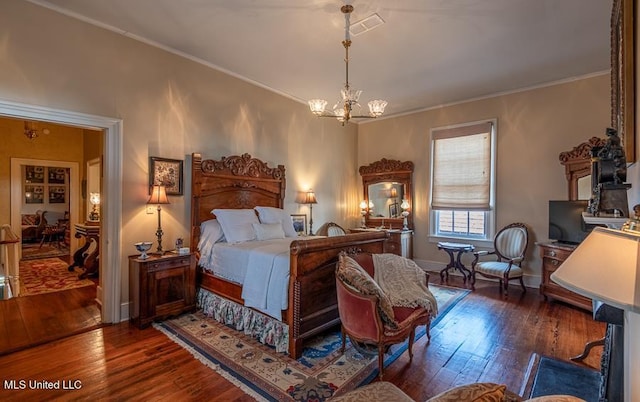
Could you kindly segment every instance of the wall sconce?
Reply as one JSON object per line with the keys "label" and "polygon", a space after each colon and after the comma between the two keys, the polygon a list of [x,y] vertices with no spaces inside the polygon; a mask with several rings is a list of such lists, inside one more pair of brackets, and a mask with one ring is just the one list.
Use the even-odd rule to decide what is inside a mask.
{"label": "wall sconce", "polygon": [[[37,124],[36,122],[25,121],[24,124],[24,135],[30,140],[32,140],[38,137],[39,137],[38,129]],[[45,129],[40,130],[44,134],[48,134],[50,133],[49,129]]]}
{"label": "wall sconce", "polygon": [[361,216],[361,228],[366,228],[366,220],[367,208],[368,204],[367,204],[366,200],[363,200],[359,205],[361,212],[360,210]]}
{"label": "wall sconce", "polygon": [[312,212],[312,205],[317,203],[317,200],[315,194],[310,188],[305,194],[302,204],[308,204],[310,209],[309,222],[309,235],[312,236],[314,235],[312,228],[313,223]]}
{"label": "wall sconce", "polygon": [[91,221],[96,222],[100,220],[100,213],[99,208],[101,200],[100,199],[100,193],[96,193],[92,192],[90,195],[89,201],[93,206],[93,208],[89,215],[89,221]]}
{"label": "wall sconce", "polygon": [[408,218],[409,213],[408,208],[409,210],[410,206],[407,200],[403,199],[401,204],[400,206],[402,210],[403,210],[401,214],[403,217],[403,229],[401,230],[409,230],[407,216]]}
{"label": "wall sconce", "polygon": [[158,244],[157,251],[160,254],[164,253],[161,245],[163,232],[161,225],[161,204],[169,204],[168,199],[166,193],[166,189],[164,185],[153,185],[152,188],[151,194],[146,204],[157,204],[158,218],[158,226],[156,234],[158,240]]}

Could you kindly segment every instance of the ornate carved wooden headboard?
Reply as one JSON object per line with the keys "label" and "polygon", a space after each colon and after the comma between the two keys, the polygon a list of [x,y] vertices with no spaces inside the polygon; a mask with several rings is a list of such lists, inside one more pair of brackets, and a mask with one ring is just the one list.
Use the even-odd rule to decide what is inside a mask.
{"label": "ornate carved wooden headboard", "polygon": [[203,221],[215,218],[211,211],[216,208],[227,208],[231,209],[252,208],[256,206],[270,206],[279,208],[283,207],[286,186],[285,168],[282,164],[272,168],[262,161],[247,154],[223,157],[219,160],[203,159],[200,153],[192,153],[192,184],[191,215],[191,244],[192,252],[196,250],[200,234],[200,225]]}

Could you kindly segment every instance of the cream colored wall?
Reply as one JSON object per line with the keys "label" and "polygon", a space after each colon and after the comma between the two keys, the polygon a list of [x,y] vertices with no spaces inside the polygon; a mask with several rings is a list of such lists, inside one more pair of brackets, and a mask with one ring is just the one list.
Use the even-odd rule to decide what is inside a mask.
{"label": "cream colored wall", "polygon": [[[609,75],[602,75],[567,83],[435,109],[414,114],[360,125],[359,134],[358,165],[367,164],[383,157],[404,160],[411,160],[415,162],[414,185],[414,212],[415,234],[414,244],[415,256],[423,265],[440,268],[448,259],[428,237],[430,157],[430,129],[438,127],[493,118],[497,118],[497,178],[496,227],[500,228],[508,223],[522,221],[531,228],[531,239],[525,270],[528,276],[540,276],[539,251],[532,242],[547,240],[548,199],[567,199],[567,185],[563,168],[558,159],[559,153],[570,149],[593,136],[605,137],[605,129],[610,123],[609,86]],[[533,286],[540,282],[531,277]],[[640,183],[633,183],[634,188],[640,188]]]}
{"label": "cream colored wall", "polygon": [[[314,228],[329,220],[348,226],[359,218],[357,209],[359,180],[356,157],[357,127],[350,125],[342,127],[334,119],[316,119],[305,105],[207,67],[109,31],[104,30],[23,1],[4,1],[0,22],[0,97],[7,100],[77,112],[123,119],[122,241],[124,251],[117,267],[106,268],[122,270],[122,302],[128,301],[127,255],[136,253],[132,243],[155,239],[156,215],[145,214],[148,179],[148,156],[185,159],[185,171],[189,173],[188,156],[193,152],[200,152],[207,158],[247,152],[273,165],[286,165],[287,183],[285,209],[292,213],[308,213],[308,209],[294,203],[295,192],[313,187],[319,202],[313,208]],[[190,177],[186,173],[184,197],[170,197],[171,204],[163,207],[164,244],[171,244],[178,236],[188,238],[190,213]]]}

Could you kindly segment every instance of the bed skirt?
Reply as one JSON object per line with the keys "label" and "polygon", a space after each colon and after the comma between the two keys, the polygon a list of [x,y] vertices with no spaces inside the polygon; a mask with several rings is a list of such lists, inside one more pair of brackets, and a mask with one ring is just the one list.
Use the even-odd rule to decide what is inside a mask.
{"label": "bed skirt", "polygon": [[243,333],[256,339],[262,343],[274,347],[277,352],[287,353],[289,345],[289,330],[288,325],[273,318],[256,311],[252,309],[221,297],[203,288],[199,288],[197,296],[197,305],[203,312],[206,316],[210,317]]}

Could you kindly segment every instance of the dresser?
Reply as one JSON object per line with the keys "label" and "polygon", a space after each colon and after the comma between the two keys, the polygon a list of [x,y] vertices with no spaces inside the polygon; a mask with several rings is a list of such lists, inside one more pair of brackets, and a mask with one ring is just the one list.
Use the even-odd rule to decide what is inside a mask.
{"label": "dresser", "polygon": [[196,272],[196,259],[194,253],[184,255],[170,254],[161,255],[151,255],[146,259],[139,259],[139,255],[129,256],[129,276],[130,316],[131,322],[141,328],[148,326],[152,321],[195,310]]}
{"label": "dresser", "polygon": [[349,231],[355,233],[360,232],[364,232],[380,230],[384,230],[389,234],[389,238],[384,242],[383,249],[384,253],[390,253],[402,256],[413,260],[413,230],[394,230],[390,229],[358,228],[354,228]]}
{"label": "dresser", "polygon": [[540,250],[542,261],[542,279],[540,287],[540,292],[546,299],[550,298],[560,300],[589,311],[592,310],[592,300],[577,294],[553,282],[550,277],[568,256],[575,250],[576,246],[551,242],[544,243],[536,243]]}

